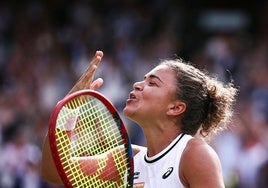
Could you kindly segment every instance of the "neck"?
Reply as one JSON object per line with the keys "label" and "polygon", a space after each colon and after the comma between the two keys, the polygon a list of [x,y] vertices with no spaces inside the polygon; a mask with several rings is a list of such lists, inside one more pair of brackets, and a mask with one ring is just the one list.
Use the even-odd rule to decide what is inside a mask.
{"label": "neck", "polygon": [[155,127],[157,128],[152,128],[152,126],[151,126],[146,129],[147,128],[143,128],[144,134],[146,138],[147,146],[147,154],[149,157],[153,156],[157,154],[166,148],[181,132],[181,130],[179,126],[173,125],[169,125],[171,126],[163,126],[163,128],[162,129],[156,126]]}

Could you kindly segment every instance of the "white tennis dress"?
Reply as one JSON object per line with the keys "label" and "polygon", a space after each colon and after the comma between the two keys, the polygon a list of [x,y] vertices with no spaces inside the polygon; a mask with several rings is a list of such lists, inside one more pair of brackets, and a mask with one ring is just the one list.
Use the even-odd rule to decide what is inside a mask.
{"label": "white tennis dress", "polygon": [[184,186],[180,180],[178,172],[179,172],[179,166],[181,158],[182,153],[184,150],[188,142],[192,137],[192,136],[185,134],[180,134],[177,138],[170,143],[165,149],[156,155],[152,157],[147,157],[147,149],[142,150],[134,156],[134,184],[133,188],[183,188]]}

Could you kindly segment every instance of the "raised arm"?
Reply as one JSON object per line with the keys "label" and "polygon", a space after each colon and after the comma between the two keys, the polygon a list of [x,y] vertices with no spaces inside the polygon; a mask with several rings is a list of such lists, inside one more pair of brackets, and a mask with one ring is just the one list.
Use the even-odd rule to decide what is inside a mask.
{"label": "raised arm", "polygon": [[[103,81],[100,77],[94,81],[94,76],[95,72],[99,65],[103,56],[103,52],[101,51],[96,51],[95,55],[91,61],[87,69],[86,70],[67,95],[68,95],[76,91],[83,89],[91,89],[96,90],[101,87],[102,83],[103,85]],[[62,184],[61,178],[60,178],[55,165],[52,157],[51,152],[49,145],[49,140],[47,135],[46,134],[42,153],[41,170],[41,175],[44,180],[47,181],[58,184]]]}

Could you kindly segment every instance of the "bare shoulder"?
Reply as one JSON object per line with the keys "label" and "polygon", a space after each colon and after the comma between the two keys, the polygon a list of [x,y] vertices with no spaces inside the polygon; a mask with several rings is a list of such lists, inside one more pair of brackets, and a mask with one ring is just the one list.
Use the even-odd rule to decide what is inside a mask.
{"label": "bare shoulder", "polygon": [[[208,143],[201,139],[197,138],[192,138],[188,143],[183,153],[183,155],[187,156],[188,160],[189,158],[192,160],[197,160],[200,162],[203,160],[207,161],[207,159],[211,159],[210,160],[219,162],[218,156],[215,151]],[[204,157],[206,158],[203,158]]]}
{"label": "bare shoulder", "polygon": [[222,175],[222,171],[220,161],[214,149],[203,140],[198,138],[192,138],[188,143],[182,155],[179,172],[182,182],[188,187],[224,187]]}
{"label": "bare shoulder", "polygon": [[132,143],[131,147],[132,145],[133,155],[135,155],[141,151],[141,150],[145,150],[146,148],[146,147],[133,144]]}

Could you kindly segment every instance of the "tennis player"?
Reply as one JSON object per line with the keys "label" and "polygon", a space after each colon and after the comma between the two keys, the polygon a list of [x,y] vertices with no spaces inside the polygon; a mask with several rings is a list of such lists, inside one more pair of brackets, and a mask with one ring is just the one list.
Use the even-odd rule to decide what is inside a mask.
{"label": "tennis player", "polygon": [[[145,75],[142,81],[134,83],[133,88],[128,97],[124,111],[124,115],[133,121],[139,124],[143,131],[146,138],[146,147],[137,146],[133,146],[134,155],[134,188],[161,188],[165,187],[174,188],[188,187],[193,188],[219,188],[224,187],[221,165],[218,157],[215,151],[209,145],[206,141],[212,134],[225,128],[232,115],[232,108],[235,101],[237,90],[231,83],[225,84],[219,81],[215,78],[189,64],[184,62],[180,59],[174,60],[164,60]],[[71,93],[80,89],[98,89],[103,83],[103,79],[98,79],[93,82],[95,72],[103,56],[102,51],[97,51],[88,68],[70,92]],[[45,180],[55,183],[62,184],[51,157],[51,152],[46,138],[43,150],[42,169],[42,175]]]}

